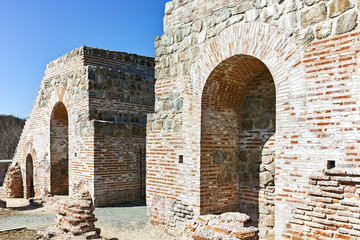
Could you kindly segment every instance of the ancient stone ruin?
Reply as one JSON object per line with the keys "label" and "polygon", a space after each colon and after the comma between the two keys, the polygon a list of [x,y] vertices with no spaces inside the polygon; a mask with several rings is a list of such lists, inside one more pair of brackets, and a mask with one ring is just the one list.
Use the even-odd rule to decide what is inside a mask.
{"label": "ancient stone ruin", "polygon": [[[357,209],[340,202],[348,196],[322,189],[322,181],[328,181],[336,189],[339,185],[357,181],[355,175],[350,175],[340,181],[340,176],[327,176],[325,180],[315,183],[310,177],[321,175],[331,169],[354,169],[359,167],[360,132],[359,127],[360,85],[358,68],[360,47],[359,16],[360,2],[353,0],[213,0],[174,0],[166,4],[164,22],[164,35],[156,38],[155,87],[156,96],[154,113],[148,116],[146,149],[147,157],[147,200],[149,219],[152,223],[183,228],[192,216],[179,212],[177,206],[181,205],[195,216],[231,212],[242,212],[252,217],[252,226],[259,229],[258,235],[260,239],[357,239]],[[360,206],[360,197],[355,193],[351,200],[355,206]],[[313,196],[314,183],[318,185],[321,196]],[[355,191],[356,184],[343,190]],[[307,209],[298,209],[302,205]]]}
{"label": "ancient stone ruin", "polygon": [[[71,188],[81,181],[87,181],[90,185],[90,190],[96,206],[124,203],[142,202],[145,198],[145,136],[146,114],[153,112],[154,94],[154,62],[153,58],[83,46],[48,64],[41,86],[30,116],[26,121],[14,159],[5,181],[6,197],[42,197],[48,195],[72,195]],[[12,172],[14,167],[19,165],[19,170],[16,174]]]}
{"label": "ancient stone ruin", "polygon": [[[360,75],[359,70],[360,37],[359,22],[360,0],[172,0],[165,5],[164,35],[155,39],[156,55],[154,67],[153,59],[134,55],[86,47],[79,48],[48,65],[34,108],[25,126],[12,167],[20,164],[24,197],[39,196],[46,194],[68,194],[69,187],[82,180],[87,181],[96,206],[140,200],[145,188],[145,122],[146,126],[146,202],[150,222],[184,230],[182,236],[195,239],[213,239],[225,233],[229,239],[239,233],[231,223],[245,224],[234,219],[227,223],[224,216],[235,213],[251,218],[249,236],[244,233],[241,237],[265,239],[360,239],[359,209],[360,203],[359,189],[360,135]],[[213,229],[212,218],[220,221],[220,232]],[[11,180],[5,180],[5,187],[10,188]],[[155,75],[155,95],[153,72]]]}

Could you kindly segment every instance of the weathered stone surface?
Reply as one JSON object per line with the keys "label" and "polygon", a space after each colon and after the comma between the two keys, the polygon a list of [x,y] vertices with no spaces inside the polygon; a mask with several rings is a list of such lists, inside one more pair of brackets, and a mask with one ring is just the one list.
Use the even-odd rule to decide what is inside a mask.
{"label": "weathered stone surface", "polygon": [[261,172],[259,176],[259,178],[260,184],[264,184],[265,185],[272,180],[273,180],[272,174],[269,172]]}
{"label": "weathered stone surface", "polygon": [[304,0],[305,4],[308,6],[312,6],[315,2],[317,0]]}
{"label": "weathered stone surface", "polygon": [[253,3],[253,5],[257,8],[263,8],[267,6],[267,1],[265,0],[254,0]]}
{"label": "weathered stone surface", "polygon": [[283,5],[284,5],[286,13],[287,12],[292,12],[296,10],[297,9],[296,0],[285,0]]}
{"label": "weathered stone surface", "polygon": [[192,28],[192,30],[195,32],[201,32],[202,28],[202,20],[197,20],[193,23]]}
{"label": "weathered stone surface", "polygon": [[354,29],[357,25],[357,19],[358,13],[354,11],[353,12],[347,13],[343,15],[337,20],[336,27],[336,34],[342,34],[350,31]]}
{"label": "weathered stone surface", "polygon": [[315,37],[313,30],[310,28],[306,28],[308,29],[303,29],[299,30],[297,37],[298,37],[299,41],[303,42],[304,43],[308,43],[312,41]]}
{"label": "weathered stone surface", "polygon": [[315,32],[317,33],[315,34],[317,39],[321,39],[325,38],[331,34],[332,28],[332,23],[330,22],[324,22],[326,23],[319,24],[316,28]]}
{"label": "weathered stone surface", "polygon": [[309,9],[302,12],[301,13],[301,25],[302,27],[306,27],[322,21],[326,19],[326,15],[327,13],[325,4],[321,4],[313,6]]}
{"label": "weathered stone surface", "polygon": [[174,6],[174,2],[170,1],[166,3],[165,6],[165,14],[166,14],[168,15],[172,13]]}
{"label": "weathered stone surface", "polygon": [[245,12],[245,16],[244,20],[247,22],[256,20],[258,18],[259,14],[258,10],[254,9],[250,9],[252,10],[249,10]]}
{"label": "weathered stone surface", "polygon": [[244,13],[252,8],[253,8],[253,6],[251,2],[252,1],[244,1],[240,2],[239,6],[238,4],[235,10],[235,14]]}
{"label": "weathered stone surface", "polygon": [[216,151],[214,155],[214,163],[219,164],[221,164],[224,160],[225,162],[225,158],[222,152],[223,151]]}
{"label": "weathered stone surface", "polygon": [[334,0],[330,3],[329,8],[329,16],[331,17],[335,17],[348,10],[353,7],[353,5],[350,0]]}
{"label": "weathered stone surface", "polygon": [[222,21],[226,21],[230,16],[231,18],[232,13],[231,9],[225,8],[227,9],[223,9],[221,13],[221,19]]}
{"label": "weathered stone surface", "polygon": [[172,34],[166,34],[162,36],[161,40],[161,44],[164,46],[171,46],[173,43],[173,38]]}

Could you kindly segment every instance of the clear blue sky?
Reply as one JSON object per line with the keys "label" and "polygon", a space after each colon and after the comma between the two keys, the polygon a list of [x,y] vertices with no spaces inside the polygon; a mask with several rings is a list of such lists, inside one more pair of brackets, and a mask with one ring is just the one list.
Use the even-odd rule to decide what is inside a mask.
{"label": "clear blue sky", "polygon": [[70,51],[83,45],[133,53],[149,56],[154,56],[154,38],[163,34],[163,19],[165,3],[170,0],[41,0],[0,0],[0,114],[11,114],[24,118],[29,116],[47,64],[51,61],[65,54]]}

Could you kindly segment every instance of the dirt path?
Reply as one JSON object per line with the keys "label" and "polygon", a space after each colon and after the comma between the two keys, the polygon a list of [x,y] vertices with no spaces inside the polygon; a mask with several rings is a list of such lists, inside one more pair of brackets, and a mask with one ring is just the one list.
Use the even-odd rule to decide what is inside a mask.
{"label": "dirt path", "polygon": [[[96,226],[102,229],[101,236],[107,238],[117,238],[120,240],[170,240],[174,240],[175,238],[165,233],[163,229],[148,225],[146,213],[146,206],[126,206],[122,207],[111,207],[97,208],[95,211],[95,215],[98,220]],[[10,214],[7,216],[3,214],[0,220],[0,230],[18,227],[25,227],[36,230],[43,230],[50,226],[55,225],[56,205],[60,200],[58,199],[53,200],[43,206],[31,206],[25,199],[7,199],[8,205],[11,209],[17,209],[18,214],[14,215]]]}

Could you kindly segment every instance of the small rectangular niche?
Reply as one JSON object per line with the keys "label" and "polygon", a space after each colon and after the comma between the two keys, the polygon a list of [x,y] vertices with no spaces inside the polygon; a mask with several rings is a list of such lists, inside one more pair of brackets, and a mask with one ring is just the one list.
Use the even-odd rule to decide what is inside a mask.
{"label": "small rectangular niche", "polygon": [[335,168],[335,160],[328,160],[327,163],[327,169],[330,169]]}
{"label": "small rectangular niche", "polygon": [[183,155],[179,155],[178,158],[179,163],[183,163]]}

